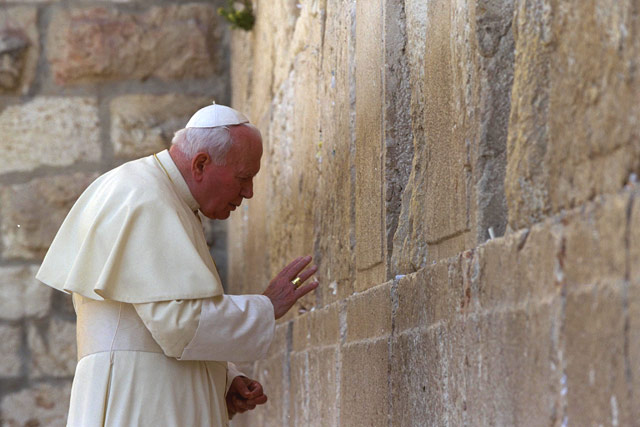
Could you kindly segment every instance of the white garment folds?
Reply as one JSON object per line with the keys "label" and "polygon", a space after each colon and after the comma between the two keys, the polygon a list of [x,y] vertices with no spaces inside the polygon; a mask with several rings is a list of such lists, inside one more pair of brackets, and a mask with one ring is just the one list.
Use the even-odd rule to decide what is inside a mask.
{"label": "white garment folds", "polygon": [[267,352],[275,327],[273,308],[268,298],[261,295],[233,296],[223,295],[219,277],[208,250],[199,219],[194,213],[198,206],[168,152],[164,150],[156,159],[152,156],[127,163],[98,178],[81,196],[62,225],[36,277],[54,288],[72,293],[77,315],[78,362],[72,390],[68,426],[223,426],[228,424],[224,397],[232,378],[240,374],[228,360],[247,361],[259,359]]}

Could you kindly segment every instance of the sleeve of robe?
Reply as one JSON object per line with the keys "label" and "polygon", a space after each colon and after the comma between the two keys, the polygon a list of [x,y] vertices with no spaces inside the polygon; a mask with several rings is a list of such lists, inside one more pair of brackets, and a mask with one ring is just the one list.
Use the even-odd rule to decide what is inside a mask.
{"label": "sleeve of robe", "polygon": [[201,299],[165,301],[133,304],[137,313],[167,357],[173,357],[183,360],[199,360],[244,362],[258,360],[265,356],[273,337],[275,326],[273,306],[267,297],[260,295],[222,295],[216,297]]}

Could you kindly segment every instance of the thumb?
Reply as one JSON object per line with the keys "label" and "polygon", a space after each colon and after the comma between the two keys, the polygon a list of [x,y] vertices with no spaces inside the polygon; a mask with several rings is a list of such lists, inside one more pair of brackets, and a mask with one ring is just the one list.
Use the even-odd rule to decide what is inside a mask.
{"label": "thumb", "polygon": [[233,381],[236,383],[235,385],[236,390],[240,395],[246,399],[250,397],[250,391],[247,386],[244,380],[244,378],[239,376],[240,377],[236,377]]}

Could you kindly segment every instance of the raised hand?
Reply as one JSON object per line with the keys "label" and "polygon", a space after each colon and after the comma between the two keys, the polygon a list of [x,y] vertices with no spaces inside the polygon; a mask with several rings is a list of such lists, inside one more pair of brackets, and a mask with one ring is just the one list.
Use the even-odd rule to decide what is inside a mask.
{"label": "raised hand", "polygon": [[[301,271],[312,261],[311,255],[297,258],[285,267],[271,282],[263,294],[270,299],[274,307],[274,314],[276,319],[282,317],[295,303],[298,299],[317,288],[320,283],[316,281],[303,285],[303,283],[317,271],[317,266],[313,265],[305,270]],[[296,285],[293,282],[297,277],[299,280]]]}

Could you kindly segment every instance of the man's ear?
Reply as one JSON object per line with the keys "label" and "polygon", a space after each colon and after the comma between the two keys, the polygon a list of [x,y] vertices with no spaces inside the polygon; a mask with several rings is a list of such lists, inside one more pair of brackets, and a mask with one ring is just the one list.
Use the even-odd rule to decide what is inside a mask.
{"label": "man's ear", "polygon": [[191,166],[191,171],[193,178],[196,182],[200,182],[203,179],[205,167],[211,163],[211,159],[208,153],[204,152],[200,152],[192,159]]}

